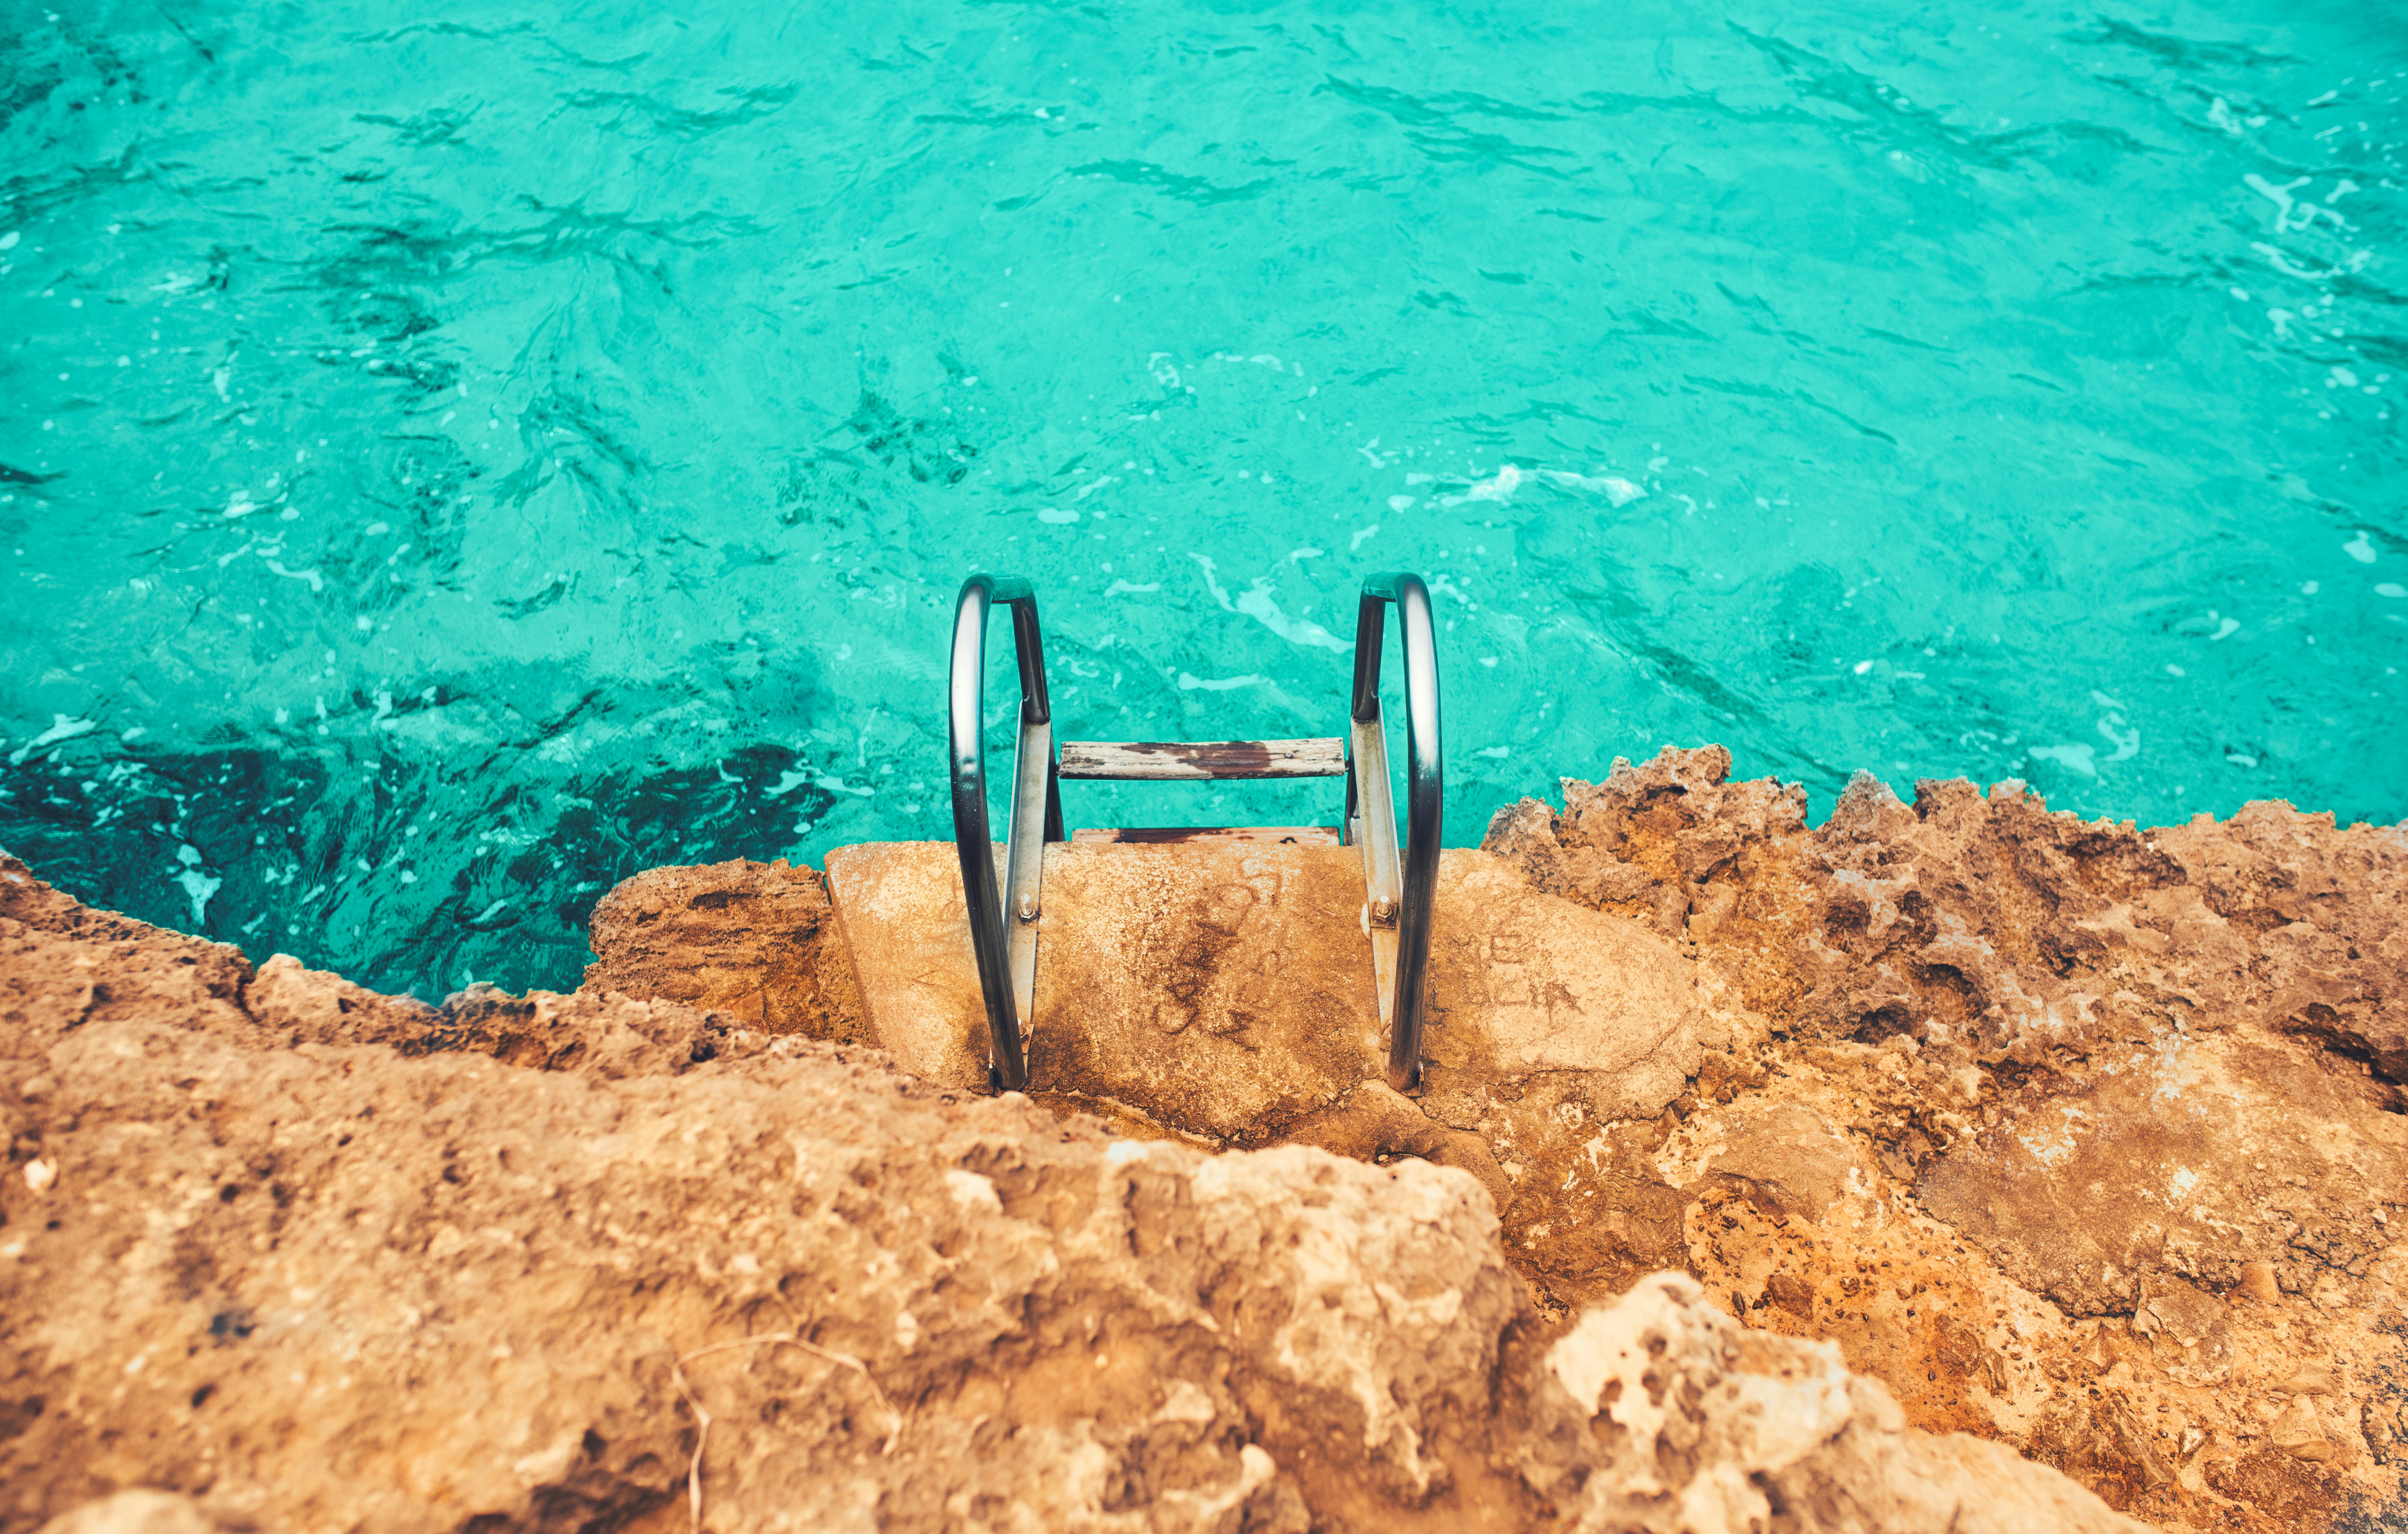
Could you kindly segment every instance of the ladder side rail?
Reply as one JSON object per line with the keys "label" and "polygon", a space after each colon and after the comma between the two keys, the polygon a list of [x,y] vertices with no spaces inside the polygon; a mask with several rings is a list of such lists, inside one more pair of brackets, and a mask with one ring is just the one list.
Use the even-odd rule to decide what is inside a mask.
{"label": "ladder side rail", "polygon": [[1052,740],[1050,697],[1044,662],[1042,636],[1033,587],[1024,577],[996,578],[1010,584],[1015,594],[1010,597],[1016,658],[1022,684],[1023,699],[1022,716],[1024,743],[1030,725],[1046,725],[1045,750],[1046,774],[1041,842],[1061,842],[1067,840],[1058,789],[1058,767]]}
{"label": "ladder side rail", "polygon": [[1421,1042],[1426,1012],[1426,978],[1443,823],[1443,779],[1440,695],[1433,621],[1427,593],[1418,577],[1401,576],[1397,588],[1399,638],[1405,659],[1406,740],[1408,799],[1398,948],[1398,1024],[1394,1030],[1388,1075],[1399,1090],[1420,1087],[1423,1071]]}
{"label": "ladder side rail", "polygon": [[1397,830],[1383,717],[1376,710],[1370,720],[1352,722],[1351,745],[1355,778],[1350,781],[1350,797],[1354,800],[1351,829],[1365,850],[1369,923],[1373,929],[1396,930],[1402,900]]}
{"label": "ladder side rail", "polygon": [[[1054,785],[1051,768],[1054,749],[1051,722],[1022,725],[1015,762],[1015,782],[1007,836],[1007,866],[1002,921],[1023,1049],[1032,1029],[1036,956],[1045,842],[1062,839],[1047,835],[1048,796]],[[1053,810],[1053,828],[1059,828],[1058,807]]]}
{"label": "ladder side rail", "polygon": [[[1383,772],[1379,793],[1370,793],[1364,726],[1378,730],[1384,767],[1384,724],[1380,716],[1378,689],[1386,606],[1395,603],[1404,663],[1408,803],[1398,926],[1397,968],[1390,1011],[1389,1084],[1400,1091],[1418,1089],[1422,1077],[1421,1039],[1426,1020],[1427,963],[1443,818],[1442,738],[1433,618],[1426,585],[1413,574],[1389,571],[1366,581],[1359,605],[1353,699],[1356,773],[1349,788],[1359,791],[1366,838],[1380,837],[1369,810],[1388,797]],[[1376,876],[1377,854],[1367,845],[1367,874]],[[1385,820],[1388,839],[1395,837],[1392,809]]]}
{"label": "ladder side rail", "polygon": [[[965,581],[957,601],[950,669],[948,723],[953,814],[968,924],[990,1032],[990,1085],[1004,1090],[1025,1090],[1027,1075],[1013,972],[1014,944],[1007,939],[1005,899],[1025,894],[1033,904],[1038,890],[1021,865],[1030,862],[1041,877],[1041,847],[1024,860],[1014,842],[1060,839],[1060,811],[1052,762],[1050,707],[1035,598],[1027,581],[979,572]],[[982,700],[986,620],[994,602],[1010,605],[1022,695],[1006,859],[1008,887],[999,891],[986,796]],[[1034,799],[1032,780],[1041,783],[1042,808]],[[1040,757],[1045,764],[1041,780],[1033,769]]]}

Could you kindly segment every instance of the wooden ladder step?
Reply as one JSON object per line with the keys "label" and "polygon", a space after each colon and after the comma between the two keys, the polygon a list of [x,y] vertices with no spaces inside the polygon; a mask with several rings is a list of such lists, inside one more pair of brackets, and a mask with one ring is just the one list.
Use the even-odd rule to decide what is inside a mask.
{"label": "wooden ladder step", "polygon": [[1337,828],[1323,826],[1266,826],[1249,827],[1078,828],[1069,839],[1072,845],[1184,845],[1196,843],[1265,845],[1288,844],[1334,847],[1341,844]]}
{"label": "wooden ladder step", "polygon": [[1340,737],[1298,739],[1187,742],[1063,742],[1059,748],[1057,774],[1063,780],[1111,781],[1192,781],[1340,777],[1346,771],[1346,745]]}

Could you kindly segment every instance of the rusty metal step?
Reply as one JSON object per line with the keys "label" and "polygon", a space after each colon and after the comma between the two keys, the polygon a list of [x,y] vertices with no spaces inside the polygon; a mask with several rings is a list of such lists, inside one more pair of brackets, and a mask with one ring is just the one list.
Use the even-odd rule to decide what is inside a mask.
{"label": "rusty metal step", "polygon": [[1068,838],[1072,845],[1161,845],[1208,843],[1220,844],[1338,846],[1343,844],[1336,826],[1247,826],[1243,827],[1160,827],[1078,828]]}
{"label": "rusty metal step", "polygon": [[1196,742],[1149,741],[1129,742],[1068,741],[1060,742],[1057,773],[1061,780],[1105,781],[1196,781],[1341,777],[1347,772],[1346,743],[1342,737],[1295,739],[1205,741]]}

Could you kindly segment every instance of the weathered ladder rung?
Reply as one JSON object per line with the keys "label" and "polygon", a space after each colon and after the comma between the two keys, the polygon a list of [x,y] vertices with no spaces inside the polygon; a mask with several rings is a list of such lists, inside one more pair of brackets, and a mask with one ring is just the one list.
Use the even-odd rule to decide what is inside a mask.
{"label": "weathered ladder rung", "polygon": [[1069,839],[1075,845],[1288,844],[1335,847],[1342,844],[1337,828],[1323,826],[1266,826],[1260,827],[1076,828]]}
{"label": "weathered ladder rung", "polygon": [[1340,777],[1346,774],[1346,743],[1340,737],[1299,739],[1192,742],[1062,742],[1058,749],[1058,777],[1065,780],[1112,781],[1187,781]]}

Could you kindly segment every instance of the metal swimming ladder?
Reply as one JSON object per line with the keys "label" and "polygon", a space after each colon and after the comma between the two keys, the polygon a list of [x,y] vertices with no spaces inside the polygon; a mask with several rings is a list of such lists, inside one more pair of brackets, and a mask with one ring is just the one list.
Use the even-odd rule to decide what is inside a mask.
{"label": "metal swimming ladder", "polygon": [[[949,738],[953,814],[969,927],[990,1034],[989,1086],[996,1091],[1025,1089],[1027,1022],[1033,1004],[1044,843],[1066,841],[1058,780],[1196,781],[1343,776],[1347,781],[1340,842],[1362,847],[1378,999],[1390,1039],[1385,1079],[1398,1091],[1419,1090],[1427,961],[1442,821],[1442,771],[1439,688],[1429,596],[1418,575],[1391,571],[1369,578],[1359,597],[1350,712],[1346,736],[1299,740],[1191,742],[1054,742],[1037,601],[1026,579],[978,573],[965,581],[957,603],[950,667]],[[1000,894],[988,813],[982,737],[982,685],[987,619],[996,602],[1010,608],[1021,705]],[[1400,857],[1379,687],[1385,611],[1395,604],[1403,657],[1409,827]]]}

